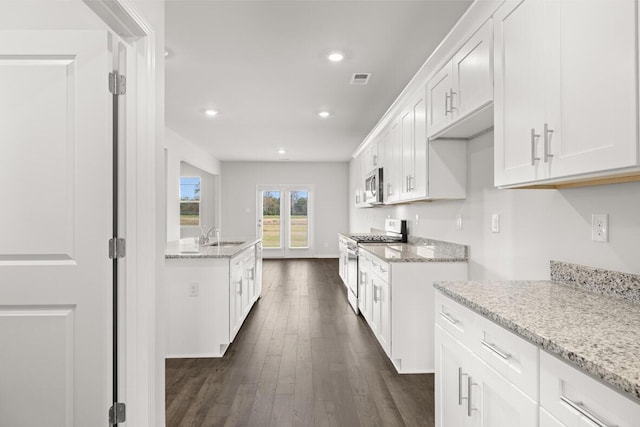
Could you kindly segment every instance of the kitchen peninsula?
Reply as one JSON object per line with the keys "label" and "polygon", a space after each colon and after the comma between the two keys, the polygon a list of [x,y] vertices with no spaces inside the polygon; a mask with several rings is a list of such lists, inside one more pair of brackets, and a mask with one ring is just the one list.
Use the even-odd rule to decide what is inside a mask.
{"label": "kitchen peninsula", "polygon": [[167,312],[166,341],[166,358],[199,357],[222,357],[239,330],[255,302],[260,298],[262,285],[262,244],[260,239],[252,238],[220,240],[219,245],[198,245],[192,238],[168,243],[165,253]]}

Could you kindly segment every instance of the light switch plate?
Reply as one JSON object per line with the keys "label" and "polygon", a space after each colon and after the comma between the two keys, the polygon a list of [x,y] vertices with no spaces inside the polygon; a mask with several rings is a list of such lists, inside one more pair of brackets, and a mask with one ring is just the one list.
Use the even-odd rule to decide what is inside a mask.
{"label": "light switch plate", "polygon": [[492,233],[499,233],[500,231],[500,215],[498,214],[494,214],[492,215],[491,224],[491,229]]}

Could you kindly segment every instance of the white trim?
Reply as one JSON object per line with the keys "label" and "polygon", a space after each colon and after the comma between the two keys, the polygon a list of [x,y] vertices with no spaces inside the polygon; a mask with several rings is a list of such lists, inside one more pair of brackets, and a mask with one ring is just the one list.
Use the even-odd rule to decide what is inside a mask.
{"label": "white trim", "polygon": [[164,378],[159,378],[156,338],[156,236],[155,181],[156,137],[155,126],[156,110],[155,87],[156,82],[155,61],[155,34],[151,27],[129,0],[81,0],[117,34],[132,45],[134,52],[134,75],[129,78],[136,83],[127,93],[127,124],[133,127],[126,153],[126,198],[125,223],[127,239],[127,256],[125,266],[126,287],[124,317],[125,322],[124,358],[126,365],[123,370],[122,386],[126,394],[123,398],[127,404],[127,426],[164,426]]}

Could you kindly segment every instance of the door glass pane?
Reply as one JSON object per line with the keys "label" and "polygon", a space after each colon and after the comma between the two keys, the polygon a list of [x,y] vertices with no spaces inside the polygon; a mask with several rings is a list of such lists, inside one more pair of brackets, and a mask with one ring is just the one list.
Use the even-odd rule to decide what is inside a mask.
{"label": "door glass pane", "polygon": [[304,248],[308,247],[308,191],[290,191],[290,248]]}
{"label": "door glass pane", "polygon": [[262,232],[263,248],[280,248],[281,246],[280,238],[281,232],[280,210],[281,204],[281,191],[265,191],[262,193],[263,203],[263,221]]}

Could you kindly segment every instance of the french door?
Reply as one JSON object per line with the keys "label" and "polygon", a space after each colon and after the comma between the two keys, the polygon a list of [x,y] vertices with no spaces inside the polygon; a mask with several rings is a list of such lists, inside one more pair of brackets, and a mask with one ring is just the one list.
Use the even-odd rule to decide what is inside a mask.
{"label": "french door", "polygon": [[270,258],[286,258],[309,257],[313,255],[313,248],[312,217],[313,207],[312,186],[293,186],[274,185],[270,186],[257,186],[257,237],[262,239],[263,257]]}

